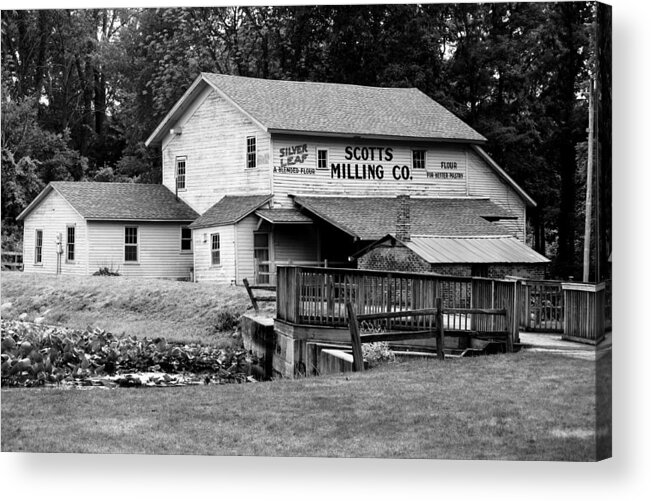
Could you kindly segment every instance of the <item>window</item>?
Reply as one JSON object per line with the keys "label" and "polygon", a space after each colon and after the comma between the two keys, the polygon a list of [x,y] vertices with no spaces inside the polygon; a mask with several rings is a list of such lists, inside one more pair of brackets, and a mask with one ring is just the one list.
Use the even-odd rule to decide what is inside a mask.
{"label": "window", "polygon": [[181,228],[181,251],[192,251],[192,231],[189,227],[185,226]]}
{"label": "window", "polygon": [[256,140],[256,136],[250,136],[246,138],[246,158],[247,158],[246,162],[247,168],[255,168],[257,165]]}
{"label": "window", "polygon": [[75,258],[75,226],[67,226],[66,251],[66,262],[74,262]]}
{"label": "window", "polygon": [[220,266],[220,236],[217,232],[216,234],[211,234],[211,264],[214,266]]}
{"label": "window", "polygon": [[125,229],[125,259],[124,257],[125,262],[138,262],[138,227],[131,227],[127,226]]}
{"label": "window", "polygon": [[426,150],[413,150],[412,155],[413,153],[413,161],[412,165],[414,169],[425,169],[426,157]]}
{"label": "window", "polygon": [[42,264],[42,256],[43,234],[43,230],[39,230],[37,229],[35,233],[35,245],[34,264]]}
{"label": "window", "polygon": [[185,190],[186,186],[186,157],[176,157],[176,186],[178,190]]}
{"label": "window", "polygon": [[328,150],[322,149],[317,149],[317,168],[322,169],[327,169],[328,167]]}

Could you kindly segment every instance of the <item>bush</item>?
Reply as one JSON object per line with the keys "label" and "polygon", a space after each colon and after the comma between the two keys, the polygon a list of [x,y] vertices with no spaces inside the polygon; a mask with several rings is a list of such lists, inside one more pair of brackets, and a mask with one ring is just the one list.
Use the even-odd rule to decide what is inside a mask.
{"label": "bush", "polygon": [[224,309],[225,310],[220,310],[217,314],[214,327],[216,332],[232,331],[237,329],[239,325],[239,317],[231,311]]}
{"label": "bush", "polygon": [[100,267],[99,270],[94,273],[93,272],[93,276],[120,276],[120,274],[116,271],[107,267]]}
{"label": "bush", "polygon": [[362,349],[363,357],[367,362],[370,368],[376,366],[382,362],[395,362],[395,354],[391,351],[387,342],[375,342],[373,343],[366,343],[362,344]]}

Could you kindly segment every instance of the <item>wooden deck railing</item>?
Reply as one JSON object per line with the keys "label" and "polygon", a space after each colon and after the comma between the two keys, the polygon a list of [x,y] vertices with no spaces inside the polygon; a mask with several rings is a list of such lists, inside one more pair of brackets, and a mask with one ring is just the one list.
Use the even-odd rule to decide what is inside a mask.
{"label": "wooden deck railing", "polygon": [[[441,298],[443,308],[446,312],[443,318],[445,330],[499,332],[507,330],[512,333],[513,342],[518,342],[517,292],[516,281],[397,272],[387,272],[367,270],[290,266],[278,268],[277,293],[277,319],[298,325],[346,327],[348,323],[347,301],[354,306],[356,315],[383,314],[434,308],[436,298]],[[382,328],[389,331],[398,328],[402,330],[422,330],[429,327],[426,316],[386,316]],[[503,317],[487,318],[468,310],[473,308],[488,309],[505,309],[508,313]]]}
{"label": "wooden deck railing", "polygon": [[298,266],[323,268],[334,267],[344,267],[348,263],[340,262],[336,262],[327,260],[315,261],[295,261],[291,260],[279,261],[261,261],[258,259],[254,259],[254,271],[255,269],[254,280],[255,284],[266,285],[275,285],[277,280],[277,268],[280,266]]}
{"label": "wooden deck railing", "polygon": [[16,270],[23,271],[23,252],[7,251],[1,251],[1,268],[4,270]]}
{"label": "wooden deck railing", "polygon": [[[436,338],[437,358],[444,360],[445,356],[444,352],[445,336],[444,318],[446,314],[462,313],[491,318],[507,318],[507,309],[463,308],[452,308],[445,310],[442,304],[442,299],[438,296],[435,301],[435,308],[386,313],[364,314],[358,316],[355,311],[355,307],[348,301],[346,304],[349,320],[353,358],[353,371],[364,371],[364,365],[361,343],[368,343],[382,341],[386,342],[419,339]],[[430,318],[429,327],[421,330],[401,330],[363,334],[360,331],[360,323],[371,321],[404,318],[412,319],[417,317],[426,317]],[[505,339],[507,352],[513,352],[512,336],[508,329],[498,332],[493,332],[493,336]]]}
{"label": "wooden deck railing", "polygon": [[[276,286],[266,285],[250,285],[247,278],[243,278],[243,283],[251,301],[253,307],[256,312],[259,312],[258,302],[275,302],[277,299],[276,290]],[[260,290],[271,292],[274,293],[267,296],[257,296],[254,292]]]}

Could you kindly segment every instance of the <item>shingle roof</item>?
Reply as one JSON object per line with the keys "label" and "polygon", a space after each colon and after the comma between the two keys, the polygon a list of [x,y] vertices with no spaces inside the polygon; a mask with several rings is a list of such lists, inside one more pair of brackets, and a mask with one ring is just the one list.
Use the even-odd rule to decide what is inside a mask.
{"label": "shingle roof", "polygon": [[234,196],[226,195],[210,208],[189,226],[194,229],[232,224],[236,223],[260,207],[272,198],[272,195],[260,195]]}
{"label": "shingle roof", "polygon": [[314,222],[310,218],[300,212],[296,209],[261,209],[256,211],[256,215],[274,224],[282,223],[289,224],[305,224]]}
{"label": "shingle roof", "polygon": [[80,182],[51,182],[19,217],[24,218],[50,191],[55,190],[85,219],[104,220],[121,220],[144,221],[148,220],[165,221],[191,221],[197,218],[198,214],[163,185],[130,183]]}
{"label": "shingle roof", "polygon": [[269,80],[209,73],[202,73],[202,77],[225,94],[245,112],[271,131],[292,131],[369,136],[388,136],[485,142],[485,138],[445,108],[415,88],[384,88],[345,84]]}
{"label": "shingle roof", "polygon": [[[503,218],[514,216],[488,200],[455,198],[419,199],[413,198],[409,200],[410,205],[411,235],[468,236],[505,235],[505,230],[497,225],[487,221],[482,217]],[[295,203],[350,234],[363,240],[375,240],[395,231],[399,201],[395,198],[360,198],[295,196]]]}
{"label": "shingle roof", "polygon": [[514,237],[447,237],[425,236],[413,236],[409,242],[402,242],[405,246],[413,251],[429,263],[549,263],[548,259],[538,253]]}

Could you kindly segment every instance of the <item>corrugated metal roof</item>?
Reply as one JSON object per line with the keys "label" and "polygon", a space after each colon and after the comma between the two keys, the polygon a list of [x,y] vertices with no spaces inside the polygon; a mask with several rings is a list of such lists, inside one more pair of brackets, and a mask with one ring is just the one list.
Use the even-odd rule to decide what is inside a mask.
{"label": "corrugated metal roof", "polygon": [[425,236],[412,236],[411,241],[402,243],[429,263],[546,263],[550,261],[514,237],[447,237]]}
{"label": "corrugated metal roof", "polygon": [[314,222],[310,218],[300,212],[296,209],[260,209],[255,212],[255,214],[273,224],[306,224]]}

